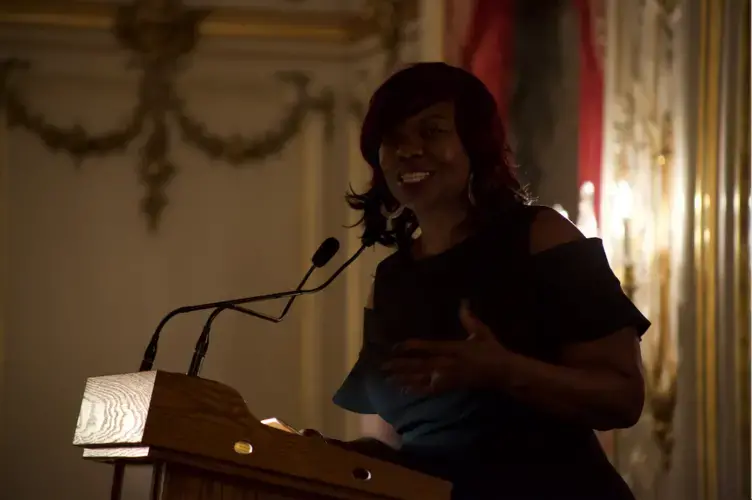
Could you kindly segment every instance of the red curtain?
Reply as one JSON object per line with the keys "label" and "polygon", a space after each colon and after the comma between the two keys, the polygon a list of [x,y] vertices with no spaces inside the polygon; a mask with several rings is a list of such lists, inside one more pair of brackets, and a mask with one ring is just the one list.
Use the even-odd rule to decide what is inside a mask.
{"label": "red curtain", "polygon": [[588,181],[592,182],[595,187],[594,201],[597,220],[600,222],[601,176],[603,137],[603,120],[604,80],[602,62],[602,51],[595,22],[604,7],[602,0],[575,0],[579,16],[580,34],[579,47],[580,59],[578,166],[578,188]]}
{"label": "red curtain", "polygon": [[[496,98],[503,118],[507,121],[508,114],[511,77],[514,73],[515,2],[519,0],[447,0],[447,31],[450,35],[446,52],[450,62],[461,65],[475,74],[487,85]],[[603,145],[603,112],[604,86],[602,45],[594,19],[603,18],[604,0],[572,0],[578,12],[580,29],[578,46],[580,63],[578,153],[578,188],[586,181],[592,182],[595,187],[595,198],[596,218],[600,219],[602,149]],[[457,55],[457,45],[462,48]]]}
{"label": "red curtain", "polygon": [[[484,82],[496,99],[502,116],[506,122],[508,107],[508,99],[513,68],[514,48],[514,5],[516,0],[476,0],[469,21],[467,33],[461,55],[461,64]],[[468,0],[455,0],[458,10],[462,8],[458,5]],[[450,8],[449,17],[453,14]]]}

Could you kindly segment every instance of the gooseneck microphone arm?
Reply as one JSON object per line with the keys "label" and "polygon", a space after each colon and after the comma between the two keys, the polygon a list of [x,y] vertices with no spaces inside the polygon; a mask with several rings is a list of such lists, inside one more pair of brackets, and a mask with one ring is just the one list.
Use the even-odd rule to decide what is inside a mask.
{"label": "gooseneck microphone arm", "polygon": [[313,288],[274,293],[263,295],[255,296],[232,300],[221,301],[212,303],[210,308],[215,307],[222,307],[261,302],[305,295],[316,293],[321,291],[328,287],[348,266],[357,259],[367,246],[363,245],[342,265],[324,282],[318,286]]}
{"label": "gooseneck microphone arm", "polygon": [[[215,303],[217,309],[212,314],[213,318],[209,317],[211,321],[223,310],[229,306],[274,300],[285,298],[294,298],[299,296],[318,293],[326,288],[348,267],[360,256],[367,246],[363,245],[324,282],[320,285],[314,288],[289,291],[251,297]],[[200,337],[197,342],[188,375],[197,376],[199,372],[208,347],[208,340],[210,329],[205,327]],[[206,322],[210,325],[210,321]]]}
{"label": "gooseneck microphone arm", "polygon": [[[206,352],[208,351],[211,328],[215,319],[223,312],[228,309],[252,315],[256,317],[263,316],[262,319],[275,323],[279,323],[287,314],[297,296],[292,296],[288,300],[281,314],[276,317],[267,316],[248,309],[237,306],[224,306],[215,308],[208,318],[197,341],[188,371],[188,375],[198,376],[200,372]],[[300,291],[317,267],[322,267],[325,263],[318,265],[315,263],[310,267],[295,289]]]}
{"label": "gooseneck microphone arm", "polygon": [[[140,366],[139,371],[148,371],[152,369],[156,357],[160,335],[166,324],[174,317],[181,314],[198,311],[219,308],[219,311],[229,309],[267,321],[277,323],[287,314],[294,300],[298,296],[292,296],[288,301],[281,315],[276,317],[255,311],[232,304],[227,301],[223,302],[218,302],[188,306],[183,306],[173,310],[164,317],[158,325],[146,349]],[[308,271],[308,277],[313,272],[314,268]]]}
{"label": "gooseneck microphone arm", "polygon": [[[210,309],[215,306],[211,305],[200,304],[193,306],[185,306],[175,309],[166,315],[159,323],[146,349],[140,366],[139,371],[148,371],[152,369],[157,354],[158,342],[162,331],[166,324],[173,318],[178,315],[191,312]],[[223,307],[230,309],[268,321],[277,321],[274,317],[238,306],[228,304]]]}
{"label": "gooseneck microphone arm", "polygon": [[[221,310],[228,309],[268,321],[277,323],[287,314],[295,297],[291,296],[281,315],[276,317],[241,307],[232,301],[224,301],[180,307],[170,312],[161,320],[153,334],[143,356],[139,371],[148,371],[152,369],[157,354],[159,338],[166,324],[173,318],[178,315],[197,311],[221,308]],[[327,238],[317,249],[312,258],[312,265],[298,286],[299,290],[311,275],[316,268],[325,266],[337,252],[340,246],[339,241],[335,238]]]}

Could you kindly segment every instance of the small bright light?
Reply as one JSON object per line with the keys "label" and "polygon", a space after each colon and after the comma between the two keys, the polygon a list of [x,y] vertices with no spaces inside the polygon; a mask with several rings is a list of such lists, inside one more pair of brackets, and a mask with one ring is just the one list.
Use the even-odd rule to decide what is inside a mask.
{"label": "small bright light", "polygon": [[617,183],[615,197],[615,211],[618,217],[619,217],[623,220],[627,220],[631,219],[633,211],[633,195],[631,187],[627,181],[622,180]]}
{"label": "small bright light", "polygon": [[599,232],[596,214],[596,208],[594,202],[595,187],[592,182],[588,181],[581,185],[578,207],[578,217],[576,223],[577,226],[586,237],[597,237]]}

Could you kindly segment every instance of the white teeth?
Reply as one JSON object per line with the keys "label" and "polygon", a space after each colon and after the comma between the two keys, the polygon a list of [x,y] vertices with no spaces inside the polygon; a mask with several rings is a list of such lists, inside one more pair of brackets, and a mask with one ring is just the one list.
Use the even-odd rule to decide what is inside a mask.
{"label": "white teeth", "polygon": [[417,183],[423,181],[431,175],[431,172],[412,172],[410,173],[406,173],[401,175],[400,180],[403,183]]}

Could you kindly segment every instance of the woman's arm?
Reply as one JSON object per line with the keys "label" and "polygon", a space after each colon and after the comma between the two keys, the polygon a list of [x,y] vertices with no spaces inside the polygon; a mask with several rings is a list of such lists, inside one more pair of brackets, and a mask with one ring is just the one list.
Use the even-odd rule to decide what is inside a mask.
{"label": "woman's arm", "polygon": [[[376,414],[370,415],[361,415],[361,430],[365,439],[375,439],[386,444],[395,449],[399,449],[401,445],[401,439],[399,435],[393,427]],[[372,284],[367,300],[366,309],[374,310],[374,288]]]}
{"label": "woman's arm", "polygon": [[395,449],[399,449],[401,445],[401,439],[399,435],[390,424],[377,415],[363,415],[361,418],[361,430],[363,434],[363,439],[375,439]]}
{"label": "woman's arm", "polygon": [[[500,369],[497,383],[501,389],[522,400],[563,417],[580,421],[597,430],[605,430],[630,427],[638,421],[644,405],[645,393],[638,333],[632,328],[625,328],[597,340],[569,344],[562,353],[562,365],[554,365],[513,353],[508,356],[507,366]],[[552,209],[539,212],[531,228],[531,253],[538,253],[556,246],[583,238],[578,229]]]}
{"label": "woman's arm", "polygon": [[563,365],[554,365],[510,352],[506,360],[506,367],[500,370],[496,382],[503,391],[542,409],[570,420],[576,420],[596,430],[606,430],[631,427],[639,420],[644,404],[645,394],[641,366],[639,345],[636,332],[629,328],[595,341],[571,345],[565,351]]}

